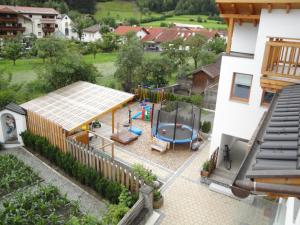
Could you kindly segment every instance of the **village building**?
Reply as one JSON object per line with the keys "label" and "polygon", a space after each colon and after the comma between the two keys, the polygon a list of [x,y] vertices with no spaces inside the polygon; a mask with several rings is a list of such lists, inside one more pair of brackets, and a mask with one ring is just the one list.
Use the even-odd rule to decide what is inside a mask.
{"label": "village building", "polygon": [[300,90],[298,86],[291,86],[299,83],[300,31],[296,22],[300,19],[300,1],[267,1],[217,0],[216,2],[223,18],[228,24],[228,36],[226,54],[222,58],[215,117],[214,121],[210,154],[216,158],[216,168],[210,178],[218,183],[232,187],[232,192],[238,197],[246,197],[251,193],[262,193],[274,197],[285,197],[280,199],[281,206],[278,210],[276,217],[277,224],[288,225],[298,225],[300,220],[299,206],[299,200],[294,197],[299,197],[299,150],[298,141],[299,115],[300,107],[299,102]]}
{"label": "village building", "polygon": [[101,27],[99,24],[95,24],[97,25],[93,25],[84,29],[83,30],[83,34],[81,40],[84,42],[94,42],[102,39],[102,35],[100,31]]}

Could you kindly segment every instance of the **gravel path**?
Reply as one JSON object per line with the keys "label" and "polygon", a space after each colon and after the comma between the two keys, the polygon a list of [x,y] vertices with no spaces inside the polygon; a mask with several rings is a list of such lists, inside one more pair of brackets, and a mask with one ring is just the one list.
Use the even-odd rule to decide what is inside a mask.
{"label": "gravel path", "polygon": [[31,167],[44,181],[44,183],[53,185],[59,188],[60,192],[64,195],[66,194],[69,200],[79,201],[79,206],[81,211],[92,215],[100,220],[107,211],[107,204],[99,200],[87,192],[53,169],[43,162],[38,158],[26,150],[22,148],[17,148],[15,149],[11,149],[1,152],[0,154],[13,154],[21,160],[27,165]]}

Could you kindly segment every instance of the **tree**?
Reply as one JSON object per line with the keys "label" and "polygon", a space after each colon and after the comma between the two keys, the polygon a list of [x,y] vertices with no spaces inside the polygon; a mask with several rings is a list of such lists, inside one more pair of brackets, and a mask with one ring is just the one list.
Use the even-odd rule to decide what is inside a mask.
{"label": "tree", "polygon": [[163,50],[162,55],[164,55],[170,59],[171,59],[175,66],[178,67],[183,65],[186,64],[187,57],[188,55],[186,49],[185,44],[182,38],[179,38],[173,41],[164,43],[162,46]]}
{"label": "tree", "polygon": [[21,58],[23,51],[23,46],[20,41],[16,40],[9,40],[4,43],[4,46],[2,51],[5,58],[12,60],[14,65],[16,65],[16,60],[20,58]]}
{"label": "tree", "polygon": [[110,16],[106,16],[108,17],[103,17],[101,20],[101,24],[106,25],[110,27],[116,28],[117,26],[117,24],[115,18],[114,18]]}
{"label": "tree", "polygon": [[64,41],[60,39],[49,37],[51,38],[47,38],[39,39],[36,41],[35,46],[37,50],[38,57],[42,58],[45,63],[46,58],[50,58],[50,62],[51,61],[55,60],[58,56],[64,55],[66,52],[66,46],[65,41]]}
{"label": "tree", "polygon": [[84,28],[88,27],[92,25],[93,25],[94,21],[89,17],[88,16],[79,14],[76,17],[76,13],[73,13],[73,31],[77,33],[79,39],[81,40],[82,38]]}
{"label": "tree", "polygon": [[226,47],[226,40],[223,38],[219,37],[215,37],[215,38],[209,41],[207,45],[207,48],[211,51],[215,52],[215,54],[219,54],[225,51]]}
{"label": "tree", "polygon": [[188,55],[193,59],[194,63],[195,70],[196,69],[198,68],[198,63],[200,60],[202,48],[204,47],[207,41],[207,39],[203,36],[199,34],[195,34],[197,35],[191,37],[188,39],[186,44],[189,48]]}
{"label": "tree", "polygon": [[167,85],[168,83],[168,79],[171,75],[173,71],[172,67],[173,68],[171,60],[165,57],[161,57],[159,58],[155,58],[145,59],[142,66],[143,82],[143,84],[149,85],[153,85],[157,87],[162,87]]}
{"label": "tree", "polygon": [[99,52],[100,48],[100,43],[97,41],[93,42],[89,42],[87,46],[88,50],[89,53],[93,54],[94,59],[96,58],[96,54]]}
{"label": "tree", "polygon": [[119,45],[118,46],[119,40],[118,36],[117,36],[113,33],[107,33],[102,36],[102,41],[100,45],[101,50],[104,52],[111,52],[118,49]]}
{"label": "tree", "polygon": [[121,48],[118,54],[116,64],[117,69],[115,73],[115,77],[120,81],[124,90],[129,92],[133,88],[135,84],[139,83],[141,79],[141,76],[139,76],[140,67],[142,63],[143,59],[143,48],[141,43],[136,37],[132,36],[131,37],[127,37],[126,42]]}
{"label": "tree", "polygon": [[70,53],[72,54],[67,54],[62,57],[58,57],[58,59],[53,63],[48,62],[44,66],[41,71],[41,75],[40,77],[48,87],[47,91],[51,91],[68,85],[74,82],[79,81],[86,81],[94,83],[96,82],[96,79],[99,74],[96,69],[92,64],[86,63],[83,59],[81,55],[74,53]]}

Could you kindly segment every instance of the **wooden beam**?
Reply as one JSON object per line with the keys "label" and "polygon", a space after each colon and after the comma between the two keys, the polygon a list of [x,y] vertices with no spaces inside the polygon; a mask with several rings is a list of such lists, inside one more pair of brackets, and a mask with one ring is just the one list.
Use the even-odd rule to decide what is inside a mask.
{"label": "wooden beam", "polygon": [[220,4],[216,4],[217,8],[219,8],[220,14],[222,14],[224,10],[223,9],[221,5]]}
{"label": "wooden beam", "polygon": [[228,34],[227,45],[226,49],[226,53],[229,54],[231,50],[232,40],[233,31],[234,27],[234,20],[232,16],[230,19],[229,17],[229,21]]}
{"label": "wooden beam", "polygon": [[237,11],[236,5],[237,4],[233,3],[232,2],[231,7],[233,10],[234,14],[238,14],[238,9]]}
{"label": "wooden beam", "polygon": [[112,113],[112,134],[114,134],[115,122],[115,110],[113,110]]}
{"label": "wooden beam", "polygon": [[225,19],[227,18],[240,19],[256,20],[258,20],[260,19],[260,15],[254,15],[238,14],[220,14],[220,18],[221,17]]}
{"label": "wooden beam", "polygon": [[254,13],[254,7],[252,3],[251,3],[247,6],[249,6],[249,15],[255,14]]}
{"label": "wooden beam", "polygon": [[291,8],[291,4],[289,3],[287,3],[286,6],[286,13],[288,14],[290,12]]}
{"label": "wooden beam", "polygon": [[268,12],[271,13],[272,11],[272,4],[270,3],[267,4],[268,8]]}

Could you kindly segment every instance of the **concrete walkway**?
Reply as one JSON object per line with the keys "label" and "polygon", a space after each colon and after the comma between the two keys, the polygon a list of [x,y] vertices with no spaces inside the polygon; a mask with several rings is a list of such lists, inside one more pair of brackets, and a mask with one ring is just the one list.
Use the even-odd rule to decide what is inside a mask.
{"label": "concrete walkway", "polygon": [[61,194],[65,195],[66,193],[68,200],[79,201],[79,206],[81,211],[92,215],[100,220],[107,211],[107,204],[99,200],[90,194],[56,171],[43,162],[38,158],[26,150],[22,148],[18,148],[16,149],[11,149],[1,152],[0,154],[10,154],[14,155],[21,160],[27,165],[31,167],[44,181],[42,184],[50,184],[56,186],[60,190]]}
{"label": "concrete walkway", "polygon": [[163,189],[164,201],[164,206],[157,212],[161,213],[161,219],[155,224],[168,225],[250,225],[268,225],[271,219],[263,214],[267,214],[272,207],[272,203],[261,198],[256,200],[252,206],[248,203],[231,198],[224,195],[209,190],[208,186],[204,185],[200,183],[200,169],[203,162],[208,158],[209,143],[191,159],[184,164],[165,185]]}

